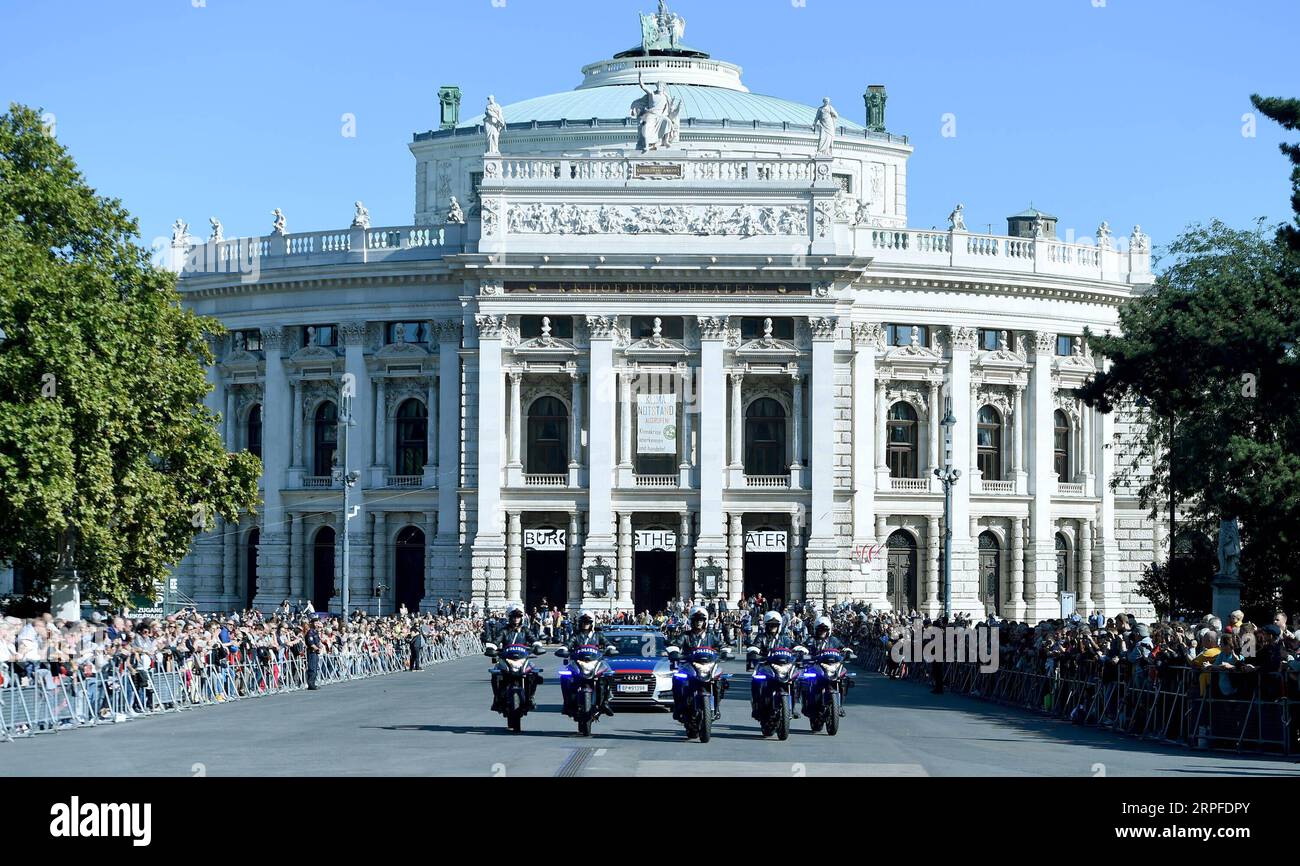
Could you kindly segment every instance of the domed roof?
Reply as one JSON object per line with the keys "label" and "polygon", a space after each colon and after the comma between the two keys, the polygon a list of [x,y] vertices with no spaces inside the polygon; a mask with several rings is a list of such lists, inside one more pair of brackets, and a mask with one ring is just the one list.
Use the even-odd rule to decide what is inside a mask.
{"label": "domed roof", "polygon": [[[681,120],[726,121],[730,124],[789,124],[811,128],[817,111],[816,107],[785,99],[717,86],[675,83],[667,79],[669,96],[682,101]],[[503,115],[508,124],[555,121],[589,122],[592,118],[612,120],[630,117],[631,104],[644,94],[636,84],[608,84],[541,96],[503,105]],[[839,125],[849,130],[860,131],[864,127],[840,117]],[[460,123],[461,128],[479,126],[483,118],[482,114]]]}
{"label": "domed roof", "polygon": [[[681,43],[686,21],[669,11],[661,0],[657,13],[641,15],[642,46],[617,53],[612,59],[591,63],[582,69],[584,80],[575,90],[535,97],[501,106],[508,128],[520,124],[589,123],[593,120],[616,123],[631,117],[631,103],[645,95],[637,81],[652,89],[663,83],[670,97],[681,100],[680,119],[689,126],[690,122],[770,126],[792,125],[812,130],[818,107],[777,97],[750,93],[740,80],[741,68]],[[461,130],[482,125],[482,113],[457,124]],[[841,118],[839,124],[845,132],[863,132],[865,127]]]}

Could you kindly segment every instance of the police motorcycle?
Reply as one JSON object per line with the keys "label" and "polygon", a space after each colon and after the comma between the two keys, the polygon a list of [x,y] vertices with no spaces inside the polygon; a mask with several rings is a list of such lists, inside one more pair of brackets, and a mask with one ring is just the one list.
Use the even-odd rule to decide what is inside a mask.
{"label": "police motorcycle", "polygon": [[711,739],[712,723],[720,717],[719,705],[728,686],[730,675],[722,672],[720,661],[731,658],[731,650],[722,645],[717,633],[707,627],[708,614],[704,608],[697,606],[691,610],[687,628],[679,637],[678,644],[665,648],[673,670],[674,719],[683,724],[687,739],[698,738],[701,743],[707,743]]}
{"label": "police motorcycle", "polygon": [[774,732],[780,741],[788,740],[791,720],[800,716],[794,705],[794,698],[799,686],[799,666],[808,651],[804,646],[795,644],[788,632],[781,628],[781,615],[773,610],[764,615],[764,633],[760,635],[755,645],[747,648],[749,663],[754,669],[752,680],[753,717],[759,721],[762,737],[770,737]]}
{"label": "police motorcycle", "polygon": [[543,669],[532,664],[532,657],[543,655],[545,650],[535,634],[523,627],[523,609],[517,605],[511,605],[507,612],[507,624],[484,643],[484,653],[496,663],[490,670],[494,693],[493,710],[505,716],[510,731],[517,733],[521,730],[521,718],[535,707],[534,696],[537,687],[542,681]]}
{"label": "police motorcycle", "polygon": [[848,689],[854,685],[855,673],[847,671],[845,664],[856,656],[851,649],[841,646],[839,641],[830,635],[831,627],[830,619],[824,616],[818,618],[814,626],[814,637],[809,653],[810,658],[800,673],[803,701],[803,714],[808,717],[812,732],[817,733],[824,728],[829,736],[838,734],[840,720],[845,714],[843,703]]}
{"label": "police motorcycle", "polygon": [[[594,631],[585,633],[579,630],[571,648],[560,647],[555,653],[558,658],[565,659],[566,663],[559,673],[564,700],[562,712],[577,722],[579,735],[590,737],[593,723],[603,714],[614,715],[608,704],[613,671],[604,659],[617,653],[617,648],[612,645],[600,646]],[[580,617],[580,621],[591,618],[591,614],[584,611]]]}

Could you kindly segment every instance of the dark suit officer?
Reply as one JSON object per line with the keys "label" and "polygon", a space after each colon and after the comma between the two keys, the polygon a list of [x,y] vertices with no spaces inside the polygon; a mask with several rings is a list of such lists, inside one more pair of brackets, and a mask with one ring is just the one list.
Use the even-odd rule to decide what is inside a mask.
{"label": "dark suit officer", "polygon": [[309,624],[305,638],[307,654],[307,677],[309,690],[318,690],[319,688],[317,684],[320,666],[320,658],[324,643],[318,630],[318,620],[312,619]]}

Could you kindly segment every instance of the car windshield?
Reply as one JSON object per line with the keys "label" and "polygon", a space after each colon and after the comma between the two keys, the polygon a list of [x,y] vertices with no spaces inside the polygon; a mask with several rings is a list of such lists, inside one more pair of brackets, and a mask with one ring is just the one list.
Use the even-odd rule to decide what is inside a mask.
{"label": "car windshield", "polygon": [[663,634],[645,632],[643,633],[615,634],[607,634],[605,638],[607,643],[615,646],[618,656],[660,657],[666,655],[666,643]]}

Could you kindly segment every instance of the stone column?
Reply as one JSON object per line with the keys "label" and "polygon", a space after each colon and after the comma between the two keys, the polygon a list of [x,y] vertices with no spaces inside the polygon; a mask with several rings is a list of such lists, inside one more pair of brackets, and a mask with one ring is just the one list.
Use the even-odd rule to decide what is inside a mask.
{"label": "stone column", "polygon": [[805,567],[806,549],[803,543],[803,527],[792,522],[788,538],[789,579],[786,602],[806,600],[807,594]]}
{"label": "stone column", "polygon": [[802,455],[803,399],[802,376],[797,372],[793,374],[792,412],[791,423],[791,455],[790,466],[791,470],[798,470],[802,465]]}
{"label": "stone column", "polygon": [[571,611],[581,608],[583,596],[581,573],[582,548],[579,533],[579,513],[575,511],[569,514],[568,531],[567,557],[566,564],[567,568],[566,605],[567,609]]}
{"label": "stone column", "polygon": [[1078,563],[1079,585],[1076,604],[1076,608],[1080,610],[1081,615],[1087,617],[1095,606],[1093,588],[1093,522],[1089,520],[1080,520],[1079,525],[1079,538]]}
{"label": "stone column", "polygon": [[882,539],[874,537],[875,486],[873,453],[876,428],[884,428],[884,417],[873,413],[877,408],[875,381],[876,350],[880,339],[880,324],[860,324],[854,326],[853,335],[855,351],[853,363],[853,484],[854,488],[853,505],[854,545],[860,547]]}
{"label": "stone column", "polygon": [[[812,346],[811,351],[812,364],[809,403],[813,413],[810,441],[811,482],[811,509],[809,515],[809,536],[805,553],[805,572],[819,573],[823,582],[829,581],[832,587],[840,587],[842,564],[835,520],[836,409],[835,352],[839,320],[834,315],[808,319]],[[823,587],[823,593],[828,599],[831,593]]]}
{"label": "stone column", "polygon": [[581,464],[582,397],[581,392],[581,374],[574,369],[570,372],[571,382],[570,456],[569,465],[571,469],[580,468]]}
{"label": "stone column", "polygon": [[507,546],[508,566],[506,595],[508,601],[523,603],[522,572],[522,545],[521,512],[511,510],[508,514],[508,531]]}
{"label": "stone column", "polygon": [[387,415],[386,378],[380,376],[376,381],[376,402],[374,410],[375,423],[374,430],[374,444],[375,466],[381,468],[384,473],[388,471],[386,450],[387,438]]}
{"label": "stone column", "polygon": [[305,514],[301,512],[294,512],[289,515],[291,522],[290,540],[291,546],[289,592],[289,597],[295,601],[302,599],[307,594],[305,577],[307,552],[306,539]]}
{"label": "stone column", "polygon": [[867,601],[878,607],[887,610],[892,609],[892,600],[888,583],[888,550],[884,546],[888,538],[887,517],[878,512],[875,517],[875,540],[881,547],[870,563],[867,590]]}
{"label": "stone column", "polygon": [[1032,442],[1030,475],[1032,500],[1030,511],[1030,533],[1028,547],[1030,566],[1026,577],[1029,608],[1026,616],[1034,621],[1060,616],[1059,595],[1056,591],[1054,528],[1051,513],[1051,505],[1057,483],[1053,460],[1054,414],[1051,373],[1055,334],[1038,331],[1032,342],[1034,352],[1030,390],[1031,413],[1028,417]]}
{"label": "stone column", "polygon": [[[238,433],[238,427],[236,415],[235,389],[225,389],[225,409],[223,419],[225,450],[232,451],[240,450],[240,443]],[[295,383],[295,395],[296,393],[296,381]]]}
{"label": "stone column", "polygon": [[1024,520],[1019,517],[1011,517],[1012,543],[1010,563],[1011,569],[1011,598],[1008,616],[1013,619],[1020,619],[1024,617],[1025,605],[1025,576],[1024,572],[1025,556],[1025,543]]}
{"label": "stone column", "polygon": [[522,431],[522,371],[512,370],[508,373],[510,384],[510,409],[509,446],[508,465],[512,467],[522,467],[522,449],[521,445]]}
{"label": "stone column", "polygon": [[941,424],[944,414],[941,398],[942,382],[930,381],[928,389],[929,422],[927,426],[929,459],[924,470],[924,477],[933,478],[933,469],[943,466],[945,457],[944,434]]}
{"label": "stone column", "polygon": [[614,556],[615,540],[611,530],[613,521],[612,490],[615,458],[614,449],[615,437],[614,410],[615,384],[613,368],[613,343],[616,321],[613,317],[588,315],[586,321],[590,337],[590,372],[587,390],[589,403],[587,460],[588,512],[583,554],[584,580],[587,567],[593,565],[596,557],[600,555],[607,564]]}
{"label": "stone column", "polygon": [[[939,517],[929,517],[927,521],[926,540],[926,565],[925,572],[928,577],[926,584],[926,597],[921,600],[922,609],[932,616],[941,613],[943,609],[941,584],[942,580],[942,540],[941,523]],[[954,604],[954,614],[958,610]]]}
{"label": "stone column", "polygon": [[426,382],[426,465],[432,472],[432,477],[436,478],[436,471],[438,462],[441,456],[438,451],[439,442],[437,436],[439,423],[438,404],[436,398],[436,376],[430,375]]}
{"label": "stone column", "polygon": [[877,379],[875,383],[875,417],[876,421],[875,438],[875,459],[876,485],[878,490],[885,491],[890,490],[889,473],[887,462],[887,440],[888,406],[885,380]]}
{"label": "stone column", "polygon": [[1014,391],[1012,438],[1013,479],[1015,483],[1015,490],[1018,495],[1027,495],[1027,478],[1024,449],[1024,443],[1026,428],[1025,390],[1023,386],[1017,385]]}
{"label": "stone column", "polygon": [[231,522],[223,519],[220,525],[223,533],[222,576],[222,597],[227,600],[235,598],[237,592],[238,568],[238,548],[239,528],[238,521]]}
{"label": "stone column", "polygon": [[693,595],[692,567],[693,555],[693,544],[691,528],[691,516],[689,512],[681,513],[677,541],[678,565],[677,598],[684,601]]}
{"label": "stone column", "polygon": [[499,578],[506,569],[505,546],[501,523],[500,506],[501,472],[501,416],[503,383],[502,378],[501,350],[504,333],[504,316],[480,314],[476,316],[478,336],[478,406],[476,419],[465,419],[466,436],[473,430],[477,436],[476,509],[477,528],[471,556],[471,591],[475,597],[499,602],[505,589]]}
{"label": "stone column", "polygon": [[617,597],[617,605],[620,609],[631,610],[633,606],[632,588],[633,580],[633,551],[632,512],[618,512]]}
{"label": "stone column", "polygon": [[744,541],[743,518],[741,513],[731,513],[730,518],[729,557],[729,571],[726,597],[738,603],[744,594],[743,573]]}
{"label": "stone column", "polygon": [[442,589],[435,584],[436,571],[435,561],[432,555],[434,544],[435,534],[438,530],[437,511],[426,511],[422,513],[425,539],[424,572],[423,576],[424,596],[424,602],[420,607],[426,610],[436,603],[436,597],[443,594]]}
{"label": "stone column", "polygon": [[734,372],[729,375],[730,391],[730,416],[731,424],[730,428],[731,452],[730,469],[743,469],[743,415],[741,389],[744,373]]}
{"label": "stone column", "polygon": [[373,557],[373,566],[371,578],[371,600],[370,609],[375,609],[382,603],[377,591],[381,584],[386,586],[385,596],[389,602],[390,614],[393,608],[394,588],[389,572],[386,513],[377,510],[374,514],[372,547]]}
{"label": "stone column", "polygon": [[726,456],[727,440],[726,426],[727,408],[723,354],[727,325],[726,317],[700,317],[698,321],[700,336],[700,366],[696,404],[699,411],[698,426],[698,481],[699,489],[698,538],[694,548],[693,587],[695,570],[706,565],[710,555],[725,568],[729,560],[726,555],[725,516],[722,510],[722,492],[725,484],[727,460]]}
{"label": "stone column", "polygon": [[983,609],[978,588],[978,556],[968,531],[969,525],[971,482],[973,466],[969,463],[972,425],[975,414],[971,404],[971,384],[970,375],[971,357],[976,344],[975,328],[962,326],[951,329],[950,391],[953,415],[958,420],[953,429],[953,466],[962,473],[952,492],[952,580],[953,590],[952,609],[955,614],[963,611],[977,613]]}
{"label": "stone column", "polygon": [[289,553],[281,491],[285,487],[290,451],[290,390],[281,357],[282,350],[290,348],[291,333],[277,327],[262,330],[265,359],[265,372],[263,410],[263,496],[261,520],[264,528],[259,541],[259,575],[268,590],[286,586],[289,564]]}
{"label": "stone column", "polygon": [[633,421],[631,383],[632,373],[627,370],[622,370],[618,373],[620,418],[619,425],[619,468],[633,468],[632,443],[632,427]]}
{"label": "stone column", "polygon": [[438,511],[441,517],[438,523],[439,544],[444,546],[459,545],[458,489],[460,485],[461,401],[461,376],[459,355],[461,326],[458,321],[448,320],[439,324],[438,399]]}

